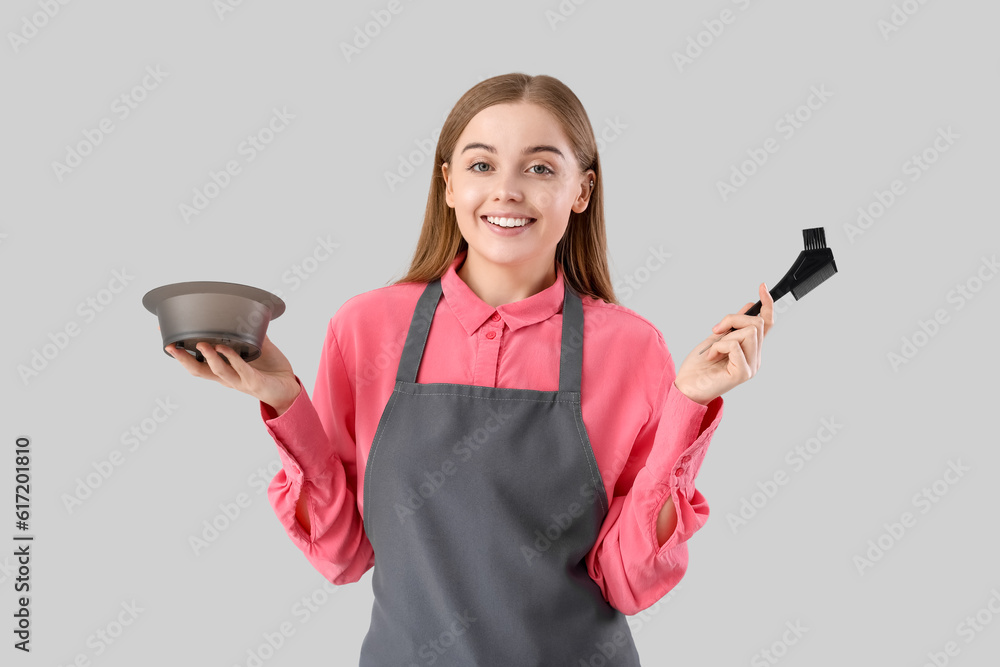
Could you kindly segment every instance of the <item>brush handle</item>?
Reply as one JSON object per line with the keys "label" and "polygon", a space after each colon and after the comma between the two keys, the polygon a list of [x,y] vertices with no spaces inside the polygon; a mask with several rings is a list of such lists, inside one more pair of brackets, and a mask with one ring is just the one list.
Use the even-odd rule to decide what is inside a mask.
{"label": "brush handle", "polygon": [[[826,245],[824,227],[803,229],[804,250],[798,255],[795,262],[778,283],[768,292],[773,302],[791,292],[796,301],[838,271],[834,262],[832,252]],[[763,303],[759,300],[743,314],[754,316],[759,315]],[[716,338],[716,342],[737,329],[732,326],[729,331]],[[699,356],[709,349],[713,343],[698,352]]]}

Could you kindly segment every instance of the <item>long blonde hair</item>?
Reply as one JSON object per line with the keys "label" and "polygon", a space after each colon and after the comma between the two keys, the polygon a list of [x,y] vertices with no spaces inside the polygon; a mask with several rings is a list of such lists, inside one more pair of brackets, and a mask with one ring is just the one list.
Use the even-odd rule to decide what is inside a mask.
{"label": "long blonde hair", "polygon": [[454,106],[443,125],[436,147],[434,165],[423,225],[408,272],[393,284],[408,282],[429,282],[443,275],[457,255],[469,247],[459,230],[454,209],[447,205],[441,165],[450,162],[459,137],[473,117],[485,108],[502,103],[528,102],[546,109],[557,119],[572,145],[581,173],[589,169],[595,172],[595,186],[586,209],[582,214],[571,211],[566,232],[556,247],[555,258],[562,267],[566,282],[579,294],[594,297],[618,305],[609,274],[603,204],[603,185],[595,136],[587,114],[577,96],[558,79],[545,75],[532,76],[521,73],[511,73],[483,80],[465,93]]}

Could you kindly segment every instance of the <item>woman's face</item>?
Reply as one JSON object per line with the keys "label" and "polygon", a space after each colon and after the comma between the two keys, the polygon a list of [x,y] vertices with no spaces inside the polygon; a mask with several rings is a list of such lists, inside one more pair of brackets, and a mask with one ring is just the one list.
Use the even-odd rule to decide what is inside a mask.
{"label": "woman's face", "polygon": [[446,201],[455,211],[460,232],[469,246],[469,257],[501,265],[536,265],[543,270],[551,269],[557,244],[564,235],[571,211],[584,212],[589,201],[594,171],[581,172],[570,142],[556,119],[543,108],[530,103],[510,103],[491,106],[478,113],[467,125],[454,148],[451,161],[441,166],[446,185]]}

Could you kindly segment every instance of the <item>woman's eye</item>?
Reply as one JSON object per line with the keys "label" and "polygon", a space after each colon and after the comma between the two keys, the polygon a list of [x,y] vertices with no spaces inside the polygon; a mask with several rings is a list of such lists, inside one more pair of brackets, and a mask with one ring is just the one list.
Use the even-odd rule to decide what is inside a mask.
{"label": "woman's eye", "polygon": [[[548,175],[556,173],[547,166],[540,164],[536,164],[528,168],[533,174],[540,175]],[[485,173],[491,169],[490,164],[480,161],[471,164],[467,170],[481,173]]]}

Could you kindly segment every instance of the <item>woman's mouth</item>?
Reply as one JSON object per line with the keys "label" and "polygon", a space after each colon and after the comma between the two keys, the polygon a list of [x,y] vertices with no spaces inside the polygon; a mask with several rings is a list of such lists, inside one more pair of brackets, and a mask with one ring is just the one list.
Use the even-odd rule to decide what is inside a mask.
{"label": "woman's mouth", "polygon": [[483,215],[481,219],[495,227],[510,228],[523,228],[535,222],[536,218],[512,218],[488,216]]}

